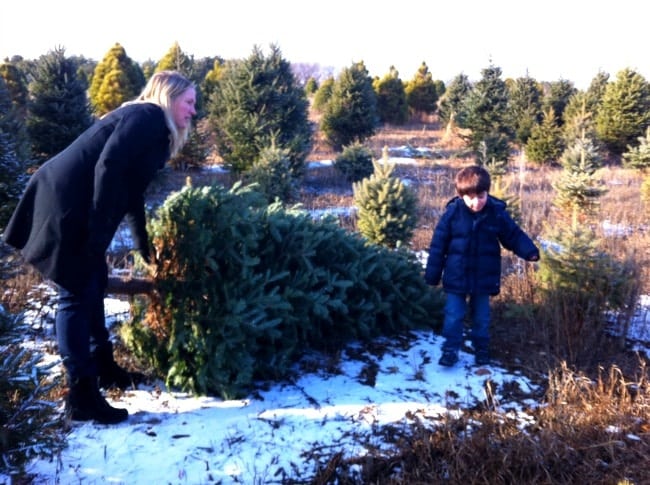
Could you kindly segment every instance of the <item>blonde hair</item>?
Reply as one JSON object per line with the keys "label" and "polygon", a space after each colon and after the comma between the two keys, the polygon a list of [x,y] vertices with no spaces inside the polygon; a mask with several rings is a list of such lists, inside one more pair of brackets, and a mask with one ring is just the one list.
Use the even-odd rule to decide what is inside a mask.
{"label": "blonde hair", "polygon": [[174,122],[171,109],[172,102],[189,88],[196,89],[194,84],[183,75],[175,71],[166,70],[156,72],[149,80],[139,96],[134,100],[124,104],[144,103],[146,102],[155,104],[161,107],[165,115],[166,123],[170,131],[170,147],[171,157],[175,156],[181,149],[189,137],[190,125],[180,130]]}

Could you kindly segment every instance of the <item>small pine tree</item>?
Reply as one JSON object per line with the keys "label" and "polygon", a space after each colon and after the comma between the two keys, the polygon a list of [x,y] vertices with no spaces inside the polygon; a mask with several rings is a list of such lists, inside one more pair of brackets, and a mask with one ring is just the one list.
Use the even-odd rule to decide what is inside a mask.
{"label": "small pine tree", "polygon": [[392,175],[394,164],[390,163],[385,150],[382,163],[373,160],[374,173],[369,177],[353,184],[354,200],[358,210],[358,220],[357,225],[360,233],[371,242],[393,248],[410,243],[417,221],[416,211],[417,197],[415,193],[398,178]]}
{"label": "small pine tree", "polygon": [[548,165],[556,163],[561,154],[563,149],[562,134],[562,130],[557,124],[555,113],[551,107],[544,112],[541,124],[533,126],[529,137],[525,147],[527,159],[533,162],[542,165]]}
{"label": "small pine tree", "polygon": [[258,161],[245,173],[245,179],[247,183],[255,184],[257,190],[261,192],[269,203],[279,200],[283,202],[289,202],[296,198],[298,192],[297,181],[292,175],[291,168],[291,164],[288,150],[275,147],[270,147],[261,151]]}
{"label": "small pine tree", "polygon": [[371,149],[358,142],[356,142],[348,146],[344,147],[343,152],[335,158],[333,165],[338,171],[344,175],[347,180],[354,183],[372,175],[373,171],[373,159]]}
{"label": "small pine tree", "polygon": [[627,150],[623,155],[623,167],[637,169],[643,171],[647,171],[650,167],[650,125],[646,130],[646,136],[637,138],[639,143],[637,146],[632,146],[628,145]]}
{"label": "small pine tree", "polygon": [[606,192],[603,182],[597,177],[596,172],[600,168],[601,162],[599,154],[591,139],[584,136],[574,141],[573,145],[568,147],[563,154],[561,160],[564,169],[554,186],[557,192],[554,203],[565,214],[570,215],[572,228],[576,230],[578,226],[578,220],[593,216],[597,211],[600,199]]}

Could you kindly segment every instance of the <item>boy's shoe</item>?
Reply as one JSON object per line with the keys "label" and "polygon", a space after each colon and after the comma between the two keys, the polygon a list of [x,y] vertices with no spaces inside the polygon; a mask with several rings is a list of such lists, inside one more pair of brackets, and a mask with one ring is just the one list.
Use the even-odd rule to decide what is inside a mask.
{"label": "boy's shoe", "polygon": [[443,366],[450,367],[457,363],[459,359],[458,358],[458,353],[452,350],[443,350],[442,355],[438,363]]}
{"label": "boy's shoe", "polygon": [[489,351],[486,349],[478,349],[475,353],[475,364],[478,365],[489,365],[490,363],[490,358]]}

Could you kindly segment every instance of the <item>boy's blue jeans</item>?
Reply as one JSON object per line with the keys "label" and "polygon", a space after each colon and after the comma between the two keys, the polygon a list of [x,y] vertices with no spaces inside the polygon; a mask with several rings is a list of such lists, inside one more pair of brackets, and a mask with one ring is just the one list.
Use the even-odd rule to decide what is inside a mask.
{"label": "boy's blue jeans", "polygon": [[443,346],[443,351],[451,351],[456,352],[461,348],[463,341],[464,320],[469,307],[472,324],[470,337],[475,350],[482,349],[487,350],[489,345],[490,305],[489,295],[471,295],[446,293],[445,316],[442,335],[445,339]]}

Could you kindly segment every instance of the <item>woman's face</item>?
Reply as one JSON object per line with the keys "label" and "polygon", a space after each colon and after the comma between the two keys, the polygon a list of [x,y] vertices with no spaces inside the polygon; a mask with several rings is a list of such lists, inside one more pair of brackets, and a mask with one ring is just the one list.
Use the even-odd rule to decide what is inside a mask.
{"label": "woman's face", "polygon": [[178,129],[183,129],[190,126],[192,119],[196,114],[195,106],[196,100],[196,93],[194,88],[189,88],[182,93],[182,94],[172,101],[171,111],[173,119]]}

